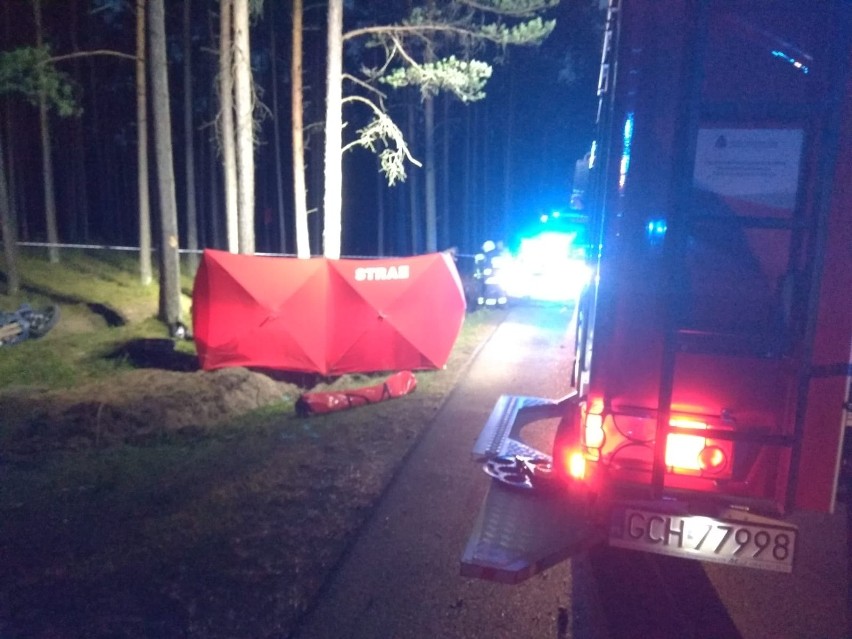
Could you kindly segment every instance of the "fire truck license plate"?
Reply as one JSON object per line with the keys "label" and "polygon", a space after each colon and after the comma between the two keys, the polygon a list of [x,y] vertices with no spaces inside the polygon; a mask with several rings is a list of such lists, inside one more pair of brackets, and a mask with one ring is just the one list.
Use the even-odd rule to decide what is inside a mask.
{"label": "fire truck license plate", "polygon": [[723,520],[700,516],[684,516],[656,513],[635,509],[627,508],[614,511],[612,519],[609,540],[611,546],[720,563],[784,572],[792,572],[797,532],[795,527],[785,525],[781,522],[772,524]]}

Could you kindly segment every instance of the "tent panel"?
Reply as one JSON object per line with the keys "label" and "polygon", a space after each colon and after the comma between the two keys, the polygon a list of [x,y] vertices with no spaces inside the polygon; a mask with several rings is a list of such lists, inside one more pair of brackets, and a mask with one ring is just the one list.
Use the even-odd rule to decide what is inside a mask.
{"label": "tent panel", "polygon": [[196,345],[203,369],[242,366],[332,374],[393,370],[439,368],[446,363],[464,318],[464,298],[457,272],[448,256],[441,254],[384,260],[324,260],[235,255],[219,251],[205,251],[193,292],[193,320]]}

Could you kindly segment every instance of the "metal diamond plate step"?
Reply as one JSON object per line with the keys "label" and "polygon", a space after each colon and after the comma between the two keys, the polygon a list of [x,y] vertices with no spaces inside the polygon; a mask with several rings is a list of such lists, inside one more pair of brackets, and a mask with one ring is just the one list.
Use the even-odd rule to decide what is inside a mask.
{"label": "metal diamond plate step", "polygon": [[524,425],[536,420],[562,416],[564,403],[574,398],[575,393],[558,400],[528,396],[508,395],[501,395],[495,405],[473,448],[471,455],[474,461],[482,462],[494,457],[517,455],[550,459],[548,455],[520,441],[520,430]]}
{"label": "metal diamond plate step", "polygon": [[461,575],[510,584],[519,583],[602,540],[604,532],[592,525],[584,514],[585,509],[567,499],[565,494],[557,491],[537,493],[506,487],[497,482],[492,482],[461,558]]}

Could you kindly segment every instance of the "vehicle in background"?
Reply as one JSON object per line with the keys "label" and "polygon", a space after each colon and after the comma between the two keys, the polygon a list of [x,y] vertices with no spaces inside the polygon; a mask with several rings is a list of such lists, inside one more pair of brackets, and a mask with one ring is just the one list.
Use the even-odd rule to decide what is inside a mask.
{"label": "vehicle in background", "polygon": [[547,230],[532,236],[521,238],[517,252],[506,274],[505,287],[508,297],[512,299],[559,303],[567,303],[578,300],[582,291],[590,282],[591,270],[586,261],[586,248],[577,242],[577,232],[573,233]]}
{"label": "vehicle in background", "polygon": [[505,289],[510,300],[565,304],[576,304],[583,290],[590,284],[592,271],[587,262],[591,249],[588,232],[588,216],[579,209],[565,213],[558,210],[540,215],[536,223],[523,230],[513,244],[512,259],[503,279]]}
{"label": "vehicle in background", "polygon": [[[472,452],[493,480],[461,560],[463,575],[517,583],[593,543],[789,573],[796,564],[801,533],[787,516],[796,511],[832,512],[835,506],[845,424],[849,423],[852,337],[852,224],[852,79],[849,75],[852,5],[845,0],[770,2],[745,1],[684,3],[679,0],[609,0],[601,63],[597,137],[589,155],[590,172],[582,206],[589,219],[588,264],[594,272],[579,302],[572,389],[563,399],[505,395],[499,398]],[[542,418],[559,418],[552,451],[540,451],[523,442],[522,427]]]}

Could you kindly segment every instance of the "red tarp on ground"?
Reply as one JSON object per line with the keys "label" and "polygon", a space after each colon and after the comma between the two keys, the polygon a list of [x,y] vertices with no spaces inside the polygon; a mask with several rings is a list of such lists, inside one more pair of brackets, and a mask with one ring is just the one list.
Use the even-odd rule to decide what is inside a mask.
{"label": "red tarp on ground", "polygon": [[298,415],[304,417],[316,414],[321,414],[349,409],[400,397],[413,392],[416,387],[416,379],[411,371],[401,371],[391,375],[383,382],[370,386],[340,391],[310,392],[301,394],[296,403],[295,408]]}
{"label": "red tarp on ground", "polygon": [[441,368],[446,362],[464,320],[465,302],[459,276],[450,255],[439,253],[404,258],[371,260],[268,257],[240,255],[206,249],[196,275],[193,293],[193,332],[200,363],[204,370],[240,366],[338,375],[346,373]]}

